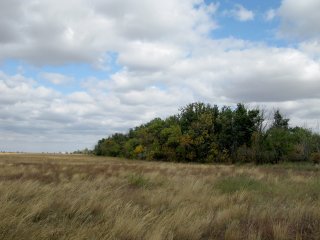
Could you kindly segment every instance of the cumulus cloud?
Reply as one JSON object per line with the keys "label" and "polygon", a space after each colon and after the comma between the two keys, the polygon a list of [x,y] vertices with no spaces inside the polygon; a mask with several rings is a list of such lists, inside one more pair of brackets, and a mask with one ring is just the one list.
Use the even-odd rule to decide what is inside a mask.
{"label": "cumulus cloud", "polygon": [[[15,146],[16,150],[20,150],[16,144],[27,139],[27,142],[34,142],[33,151],[68,151],[82,147],[92,147],[95,142],[100,138],[104,137],[117,131],[124,131],[129,128],[145,122],[155,117],[164,117],[176,111],[176,106],[180,104],[184,105],[190,99],[177,89],[166,92],[156,87],[147,88],[140,91],[114,92],[105,92],[103,88],[89,89],[85,91],[76,91],[69,94],[63,94],[49,88],[44,87],[38,84],[35,80],[19,75],[9,75],[2,73],[0,75],[0,105],[1,109],[0,118],[1,131],[0,142],[2,146],[9,145]],[[56,144],[59,138],[61,142],[65,142],[65,146],[61,148],[62,144]],[[43,145],[42,142],[52,142],[52,146]],[[107,80],[101,80],[101,86],[108,82]],[[22,150],[29,150],[23,146]],[[12,148],[8,147],[7,150]]]}
{"label": "cumulus cloud", "polygon": [[320,60],[320,40],[310,40],[308,41],[304,41],[299,44],[299,49],[310,56],[312,58],[314,58]]}
{"label": "cumulus cloud", "polygon": [[[176,113],[178,108],[194,101],[202,101],[222,105],[232,105],[238,102],[244,102],[253,105],[262,105],[271,108],[275,106],[279,107],[290,117],[294,116],[294,123],[302,124],[306,121],[314,123],[319,116],[320,86],[318,79],[320,72],[320,46],[314,21],[317,16],[304,18],[303,8],[299,8],[297,1],[284,0],[278,12],[282,23],[279,31],[288,36],[303,34],[307,39],[299,43],[297,48],[283,47],[275,47],[235,38],[213,39],[210,34],[218,25],[214,19],[215,15],[219,8],[218,4],[206,4],[200,0],[143,0],[136,2],[125,0],[94,1],[82,0],[74,0],[66,2],[45,0],[41,1],[3,0],[0,4],[0,60],[19,59],[37,67],[40,73],[33,77],[27,77],[22,73],[12,74],[0,72],[0,143],[5,149],[47,151],[68,151],[86,147],[92,147],[98,139],[118,131],[123,131],[157,117],[164,117]],[[78,62],[87,63],[104,71],[103,77],[90,76],[83,79],[76,79],[71,73],[63,74],[52,71],[42,70],[41,65],[59,65]],[[248,21],[254,19],[254,13],[238,4],[232,12],[239,21]],[[66,93],[60,86],[75,84],[80,85]],[[309,28],[305,29],[299,25],[300,19]],[[275,12],[269,12],[269,20],[274,17]],[[308,0],[313,7],[318,6],[314,1]],[[295,27],[286,29],[289,23]],[[55,85],[45,84],[45,80]]]}
{"label": "cumulus cloud", "polygon": [[234,9],[230,10],[229,14],[237,20],[240,21],[244,22],[254,20],[255,15],[253,11],[247,9],[241,5],[240,4],[236,4],[238,5],[235,5]]}
{"label": "cumulus cloud", "polygon": [[279,33],[282,37],[302,39],[303,40],[313,38],[319,39],[320,35],[320,28],[318,22],[320,21],[320,17],[319,13],[320,9],[320,1],[316,0],[306,0],[302,1],[288,0],[283,0],[279,9],[278,12],[281,19],[281,25]]}
{"label": "cumulus cloud", "polygon": [[72,83],[74,80],[74,78],[69,76],[66,76],[62,74],[49,72],[42,72],[44,73],[40,73],[40,77],[54,84],[59,85],[66,85]]}
{"label": "cumulus cloud", "polygon": [[135,41],[130,44],[127,49],[126,49],[119,54],[119,58],[118,60],[120,64],[136,70],[141,69],[151,71],[153,72],[159,70],[159,69],[164,70],[171,66],[172,64],[180,58],[184,57],[184,53],[182,49],[177,45],[167,44],[156,42],[147,42]]}
{"label": "cumulus cloud", "polygon": [[[115,0],[103,1],[99,0],[89,1],[85,0],[59,1],[53,1],[49,0],[39,1],[32,0],[28,1],[17,0],[11,1],[3,0],[0,6],[0,29],[1,33],[0,40],[0,59],[13,58],[24,60],[31,63],[40,65],[51,64],[62,64],[70,62],[86,62],[100,66],[106,52],[118,52],[127,48],[129,52],[136,47],[139,40],[148,43],[157,40],[161,48],[161,43],[173,42],[181,44],[187,44],[200,36],[205,35],[217,27],[216,23],[211,19],[218,6],[214,4],[209,5],[197,0],[169,0],[159,1],[153,0],[134,2],[126,0]],[[148,49],[141,49],[152,54]],[[169,55],[170,53],[162,52],[162,54]]]}

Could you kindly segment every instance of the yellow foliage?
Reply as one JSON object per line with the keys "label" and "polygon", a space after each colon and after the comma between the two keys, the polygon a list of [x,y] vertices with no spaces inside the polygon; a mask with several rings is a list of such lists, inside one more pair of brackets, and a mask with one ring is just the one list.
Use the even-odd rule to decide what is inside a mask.
{"label": "yellow foliage", "polygon": [[134,150],[134,154],[136,154],[136,155],[140,154],[144,152],[144,147],[142,145],[138,145]]}

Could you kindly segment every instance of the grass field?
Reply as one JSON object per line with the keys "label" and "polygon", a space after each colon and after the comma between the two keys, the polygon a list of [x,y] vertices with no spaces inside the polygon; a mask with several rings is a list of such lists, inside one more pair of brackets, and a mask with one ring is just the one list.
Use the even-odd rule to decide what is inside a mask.
{"label": "grass field", "polygon": [[75,155],[7,154],[0,154],[0,239],[124,239],[156,239],[253,239],[320,239],[320,172],[318,167],[310,165],[255,166],[251,165],[209,165],[181,164],[135,161]]}

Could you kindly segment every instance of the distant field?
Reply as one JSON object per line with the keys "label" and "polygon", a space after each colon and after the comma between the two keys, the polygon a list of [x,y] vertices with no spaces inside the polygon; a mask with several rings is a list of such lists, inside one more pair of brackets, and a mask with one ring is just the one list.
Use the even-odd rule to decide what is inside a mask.
{"label": "distant field", "polygon": [[175,239],[179,240],[192,239],[320,239],[320,172],[318,167],[312,165],[244,166],[180,164],[136,161],[75,155],[7,154],[0,154],[0,239],[121,239],[126,240],[137,239]]}

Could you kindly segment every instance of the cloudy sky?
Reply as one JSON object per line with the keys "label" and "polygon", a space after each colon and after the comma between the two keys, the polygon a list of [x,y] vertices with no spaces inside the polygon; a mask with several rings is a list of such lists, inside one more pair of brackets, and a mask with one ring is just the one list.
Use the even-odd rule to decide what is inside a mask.
{"label": "cloudy sky", "polygon": [[310,127],[317,126],[320,115],[320,6],[320,0],[273,0],[263,1],[241,0],[210,1],[206,0],[91,0],[0,0],[0,151],[36,151],[40,152],[67,151],[93,147],[97,140],[118,131],[123,131],[157,117],[165,117],[178,112],[178,108],[195,101],[201,101],[220,105],[233,105],[239,102],[271,109],[278,108],[290,118],[292,123]]}

